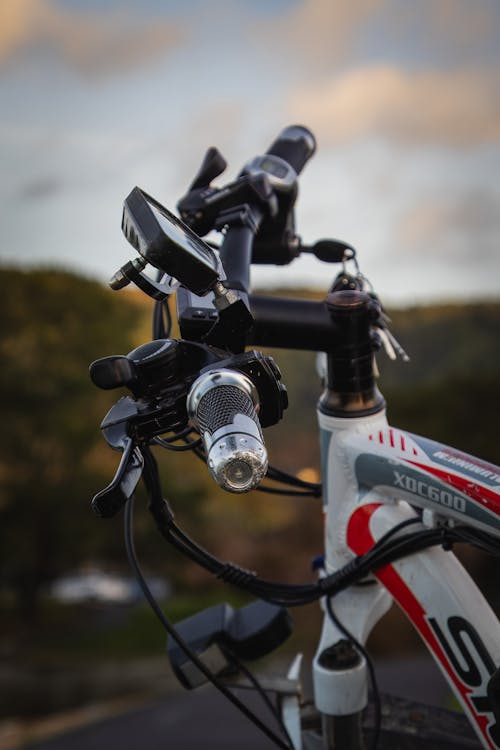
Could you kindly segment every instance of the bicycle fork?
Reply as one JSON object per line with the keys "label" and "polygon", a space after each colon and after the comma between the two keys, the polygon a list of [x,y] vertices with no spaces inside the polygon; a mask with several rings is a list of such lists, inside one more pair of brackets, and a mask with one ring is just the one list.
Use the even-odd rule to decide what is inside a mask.
{"label": "bicycle fork", "polygon": [[[325,614],[321,637],[313,663],[314,704],[322,717],[322,747],[329,749],[347,747],[357,750],[363,750],[364,746],[361,730],[361,715],[368,702],[368,670],[366,660],[343,630],[344,626],[355,641],[364,645],[373,627],[392,605],[392,597],[373,577],[336,595],[330,603],[336,622],[331,617],[325,602],[321,604]],[[347,526],[351,514],[360,502],[358,485],[349,465],[345,444],[350,433],[368,432],[387,425],[385,411],[366,417],[336,418],[319,412],[322,468],[324,491],[325,535],[325,574],[333,573],[353,558],[347,544]]]}

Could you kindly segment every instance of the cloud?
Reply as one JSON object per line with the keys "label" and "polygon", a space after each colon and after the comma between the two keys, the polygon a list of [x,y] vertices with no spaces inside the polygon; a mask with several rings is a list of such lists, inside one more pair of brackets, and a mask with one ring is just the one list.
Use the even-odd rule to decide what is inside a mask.
{"label": "cloud", "polygon": [[0,7],[0,62],[3,62],[11,56],[20,46],[24,45],[33,33],[33,29],[36,25],[36,7],[39,5],[38,0],[5,0]]}
{"label": "cloud", "polygon": [[482,70],[439,71],[435,70],[409,71],[386,65],[373,65],[350,70],[316,86],[304,87],[291,95],[290,102],[291,116],[309,124],[323,142],[335,144],[376,136],[408,144],[425,143],[465,146],[472,144],[500,141],[500,72],[497,68]]}
{"label": "cloud", "polygon": [[360,0],[355,3],[334,3],[329,0],[306,0],[297,6],[295,11],[291,13],[282,30],[287,34],[290,46],[294,49],[301,50],[311,56],[322,61],[326,59],[337,59],[348,52],[354,36],[364,24],[373,19],[376,13],[380,12],[383,6],[382,0]]}
{"label": "cloud", "polygon": [[48,50],[62,57],[64,61],[82,73],[91,74],[115,72],[147,62],[164,53],[178,44],[183,35],[183,28],[161,21],[143,20],[140,13],[134,15],[123,10],[101,12],[62,8],[52,0],[2,0],[0,7],[0,65],[4,65],[21,55],[33,51]]}
{"label": "cloud", "polygon": [[254,38],[268,50],[274,50],[279,57],[285,55],[291,68],[296,67],[299,72],[310,73],[312,69],[318,72],[331,62],[337,62],[350,54],[353,40],[364,26],[375,18],[384,6],[384,0],[358,0],[354,2],[340,3],[329,0],[304,0],[290,5],[292,8],[275,19],[268,18],[255,24],[253,28]]}
{"label": "cloud", "polygon": [[447,261],[460,262],[495,262],[496,268],[500,266],[499,240],[500,234],[500,196],[484,189],[467,190],[456,196],[434,196],[432,200],[425,200],[415,205],[402,219],[397,230],[397,239],[395,244],[398,254],[413,255],[427,258],[432,255]]}
{"label": "cloud", "polygon": [[456,51],[461,55],[466,55],[472,47],[479,53],[479,45],[486,45],[490,43],[498,46],[498,26],[500,18],[498,12],[498,4],[496,0],[477,0],[473,3],[468,0],[432,0],[413,9],[413,14],[409,13],[411,5],[403,4],[401,8],[401,23],[404,24],[403,18],[413,15],[413,25],[416,19],[420,19],[420,28],[429,40],[431,44],[444,45],[448,48]]}
{"label": "cloud", "polygon": [[432,0],[421,3],[408,3],[390,0],[359,0],[349,3],[337,3],[330,0],[303,0],[290,5],[290,9],[275,20],[269,19],[259,29],[273,47],[277,47],[300,64],[296,68],[315,73],[319,77],[331,75],[331,64],[347,64],[352,58],[388,61],[395,49],[400,59],[455,63],[465,59],[480,60],[493,51],[498,59],[498,29],[500,21],[498,2],[494,0]]}
{"label": "cloud", "polygon": [[59,192],[63,187],[65,183],[56,176],[48,174],[37,178],[34,178],[25,183],[18,192],[16,198],[22,200],[37,200],[51,197]]}

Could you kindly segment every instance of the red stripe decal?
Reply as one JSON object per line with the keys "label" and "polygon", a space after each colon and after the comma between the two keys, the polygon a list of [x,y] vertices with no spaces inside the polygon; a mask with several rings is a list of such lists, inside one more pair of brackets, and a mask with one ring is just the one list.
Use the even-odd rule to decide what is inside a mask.
{"label": "red stripe decal", "polygon": [[[446,655],[428,623],[426,613],[419,601],[392,565],[388,565],[376,571],[375,575],[392,595],[406,614],[443,667],[463,699],[488,745],[491,749],[495,750],[487,731],[489,723],[488,717],[477,713],[474,706],[469,697],[473,690],[463,683],[455,673]],[[381,507],[382,503],[372,503],[357,508],[350,517],[347,533],[347,544],[355,554],[363,554],[369,550],[375,542],[369,527],[371,518],[377,509]]]}
{"label": "red stripe decal", "polygon": [[408,463],[433,475],[440,479],[452,487],[462,492],[474,501],[478,502],[485,507],[496,514],[500,516],[500,494],[481,485],[476,484],[473,479],[465,479],[459,475],[453,474],[448,471],[414,461],[408,460]]}

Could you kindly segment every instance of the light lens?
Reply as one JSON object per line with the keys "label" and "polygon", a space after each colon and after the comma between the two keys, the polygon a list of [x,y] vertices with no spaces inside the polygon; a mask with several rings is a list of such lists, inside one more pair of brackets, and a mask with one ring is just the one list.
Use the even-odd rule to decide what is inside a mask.
{"label": "light lens", "polygon": [[225,482],[227,486],[236,490],[242,490],[251,485],[253,481],[253,467],[247,462],[240,459],[235,459],[228,462],[223,471]]}

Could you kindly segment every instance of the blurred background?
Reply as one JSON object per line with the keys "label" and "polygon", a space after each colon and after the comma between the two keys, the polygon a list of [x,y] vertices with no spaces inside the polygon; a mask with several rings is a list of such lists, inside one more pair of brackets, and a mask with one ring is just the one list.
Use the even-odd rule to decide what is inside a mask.
{"label": "blurred background", "polygon": [[[0,610],[0,747],[13,748],[51,731],[43,721],[100,701],[133,700],[171,688],[162,632],[143,604],[126,567],[120,520],[100,521],[90,513],[89,498],[112,478],[117,458],[100,437],[98,425],[115,398],[92,387],[86,370],[93,358],[127,351],[150,338],[151,304],[136,291],[110,292],[105,281],[134,253],[120,232],[122,200],[138,184],[172,210],[191,181],[208,146],[217,145],[230,164],[223,180],[234,178],[249,157],[264,152],[284,125],[301,122],[317,135],[318,152],[302,173],[296,225],[305,242],[336,236],[356,246],[361,267],[391,312],[395,334],[412,357],[410,365],[379,363],[391,422],[500,463],[495,415],[500,414],[498,333],[500,318],[500,6],[493,0],[429,0],[413,5],[400,0],[363,0],[348,4],[317,0],[183,0],[3,0],[0,6],[0,189],[1,263]],[[240,498],[223,496],[191,457],[161,457],[165,486],[180,522],[208,548],[272,578],[311,581],[310,559],[321,550],[321,510],[314,502],[254,494]],[[276,352],[292,402],[283,423],[267,431],[273,464],[314,480],[319,466],[314,407],[318,396],[313,355]],[[240,601],[163,548],[140,501],[137,512],[137,545],[148,577],[174,619],[223,598]],[[333,270],[308,255],[285,268],[255,267],[254,287],[322,298]],[[419,644],[395,612],[383,632],[372,636],[377,655],[415,654]],[[495,605],[494,565],[466,551],[466,561]],[[319,615],[297,612],[298,634],[290,649],[311,649]]]}

